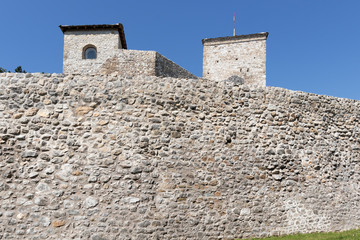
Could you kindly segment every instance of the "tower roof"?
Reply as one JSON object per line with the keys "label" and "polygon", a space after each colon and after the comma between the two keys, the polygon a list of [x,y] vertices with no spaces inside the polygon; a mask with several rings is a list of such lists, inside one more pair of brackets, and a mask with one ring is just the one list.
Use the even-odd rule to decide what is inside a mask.
{"label": "tower roof", "polygon": [[118,24],[111,24],[91,25],[58,25],[64,34],[67,31],[71,31],[90,30],[96,30],[111,29],[118,30],[122,47],[124,48],[122,49],[127,49],[127,47],[124,30],[123,25],[120,23],[116,23]]}
{"label": "tower roof", "polygon": [[202,39],[202,44],[219,44],[229,42],[235,42],[239,41],[239,42],[243,41],[247,41],[257,39],[267,39],[269,33],[267,32],[261,32],[263,33],[259,33],[244,35],[240,35],[224,37],[212,38],[208,38]]}

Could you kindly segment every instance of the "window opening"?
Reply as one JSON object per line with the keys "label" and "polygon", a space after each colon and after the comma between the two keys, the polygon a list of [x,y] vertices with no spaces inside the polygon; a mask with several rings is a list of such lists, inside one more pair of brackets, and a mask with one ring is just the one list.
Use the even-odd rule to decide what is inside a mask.
{"label": "window opening", "polygon": [[87,46],[89,47],[85,47],[84,50],[83,55],[83,59],[96,59],[97,57],[97,51],[95,47],[93,46]]}

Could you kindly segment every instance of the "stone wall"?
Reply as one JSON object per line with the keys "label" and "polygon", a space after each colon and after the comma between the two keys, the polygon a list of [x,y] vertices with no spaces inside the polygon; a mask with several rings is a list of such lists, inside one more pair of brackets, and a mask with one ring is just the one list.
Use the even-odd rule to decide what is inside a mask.
{"label": "stone wall", "polygon": [[28,74],[0,73],[0,239],[226,239],[306,232],[343,230],[360,227],[359,191],[360,173],[360,149],[359,132],[360,102],[351,100],[292,91],[271,87],[253,89],[246,86],[237,86],[230,82],[217,82],[200,79],[181,79],[146,76],[130,79],[113,75],[103,76]]}
{"label": "stone wall", "polygon": [[146,76],[177,77],[175,78],[197,78],[197,77],[155,51],[150,51],[130,50],[120,49],[113,52],[112,56],[104,59],[100,57],[96,59],[77,59],[64,61],[64,74],[99,74],[108,75],[113,74],[125,77],[132,77],[141,75]]}
{"label": "stone wall", "polygon": [[266,87],[266,40],[269,33],[257,33],[259,34],[242,35],[231,37],[224,37],[208,39],[203,39],[203,78],[205,78],[216,81],[221,81],[233,77],[240,78],[244,85]]}
{"label": "stone wall", "polygon": [[152,51],[123,50],[119,50],[117,54],[112,57],[101,63],[100,69],[98,71],[102,74],[114,74],[123,76],[128,77],[132,77],[140,75],[147,76],[155,76],[156,72],[155,73],[156,52]]}
{"label": "stone wall", "polygon": [[155,72],[155,76],[162,77],[171,77],[190,78],[197,78],[197,77],[185,69],[181,67],[172,61],[170,60],[158,53],[156,53]]}

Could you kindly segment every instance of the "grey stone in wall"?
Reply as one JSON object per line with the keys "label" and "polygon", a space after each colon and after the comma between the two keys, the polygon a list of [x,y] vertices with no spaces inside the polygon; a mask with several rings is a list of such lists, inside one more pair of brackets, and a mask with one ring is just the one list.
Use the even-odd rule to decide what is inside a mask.
{"label": "grey stone in wall", "polygon": [[360,223],[359,193],[360,145],[359,136],[360,102],[352,100],[292,91],[275,87],[254,88],[229,81],[218,82],[202,79],[159,78],[152,76],[138,76],[131,79],[114,75],[21,74],[1,73],[0,81],[0,238],[5,239],[228,239],[308,232],[344,230],[358,227]]}

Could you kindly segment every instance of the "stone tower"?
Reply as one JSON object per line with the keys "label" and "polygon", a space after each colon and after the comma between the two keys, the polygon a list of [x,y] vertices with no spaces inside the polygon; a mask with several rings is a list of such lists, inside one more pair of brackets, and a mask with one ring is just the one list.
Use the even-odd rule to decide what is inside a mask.
{"label": "stone tower", "polygon": [[258,86],[266,86],[266,42],[268,35],[267,31],[263,33],[261,33],[246,35],[241,35],[230,37],[224,37],[205,39],[202,40],[203,46],[203,78],[218,81],[229,79],[235,79],[240,81],[247,85]]}
{"label": "stone tower", "polygon": [[97,72],[104,62],[108,59],[114,56],[114,54],[120,49],[127,49],[126,41],[123,26],[121,23],[111,25],[107,24],[99,25],[73,25],[69,26],[59,25],[60,28],[64,34],[64,45],[63,68],[63,73],[90,73]]}
{"label": "stone tower", "polygon": [[94,75],[98,74],[103,75],[115,74],[122,77],[147,76],[172,77],[181,78],[197,78],[197,77],[157,52],[151,51],[128,50],[124,32],[123,25],[119,23],[111,25],[106,24],[102,25],[83,25],[59,26],[64,34],[63,74],[87,74]]}

